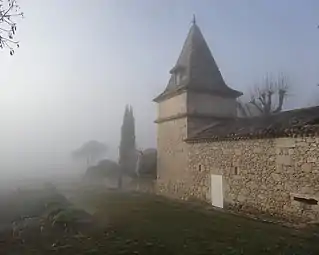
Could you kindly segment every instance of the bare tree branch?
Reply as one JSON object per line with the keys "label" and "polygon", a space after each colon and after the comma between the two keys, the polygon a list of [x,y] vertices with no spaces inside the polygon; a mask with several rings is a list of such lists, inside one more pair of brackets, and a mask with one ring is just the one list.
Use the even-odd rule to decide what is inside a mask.
{"label": "bare tree branch", "polygon": [[20,8],[18,4],[17,5],[17,0],[0,0],[0,48],[9,48],[10,50],[10,54],[13,55],[14,53],[14,46],[19,47],[19,42],[13,39],[16,34],[16,32],[17,28],[16,23],[13,19],[13,18],[18,17],[23,17],[23,12],[20,11]]}
{"label": "bare tree branch", "polygon": [[266,94],[265,93],[261,93],[258,98],[258,99],[263,107],[265,107],[266,103]]}
{"label": "bare tree branch", "polygon": [[267,96],[267,102],[265,106],[265,111],[269,113],[270,111],[271,113],[272,102],[272,98],[273,92],[271,91],[266,92],[268,93]]}
{"label": "bare tree branch", "polygon": [[[243,116],[253,116],[245,109],[249,109],[249,107],[243,107],[248,104],[252,105],[259,114],[260,115],[268,115],[280,112],[283,108],[284,102],[287,96],[290,89],[290,84],[287,77],[281,73],[275,77],[267,74],[264,80],[259,85],[255,86],[254,92],[251,95],[251,100],[245,104],[238,102],[243,105],[239,106],[238,104],[238,109],[241,111]],[[277,104],[274,103],[274,98],[277,98]],[[245,114],[242,112],[245,111]]]}
{"label": "bare tree branch", "polygon": [[253,99],[250,103],[255,106],[257,110],[261,113],[263,113],[263,109],[262,106],[261,106],[254,100]]}
{"label": "bare tree branch", "polygon": [[282,108],[284,101],[286,93],[284,90],[280,89],[278,93],[279,93],[279,97],[278,101],[279,100],[277,108],[273,111],[273,113],[277,113],[283,110],[282,109]]}

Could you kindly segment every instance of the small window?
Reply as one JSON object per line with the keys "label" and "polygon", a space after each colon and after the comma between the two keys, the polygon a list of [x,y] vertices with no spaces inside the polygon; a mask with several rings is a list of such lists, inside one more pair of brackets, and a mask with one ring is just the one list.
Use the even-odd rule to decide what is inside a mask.
{"label": "small window", "polygon": [[238,167],[236,165],[234,168],[234,175],[238,175],[239,174]]}
{"label": "small window", "polygon": [[174,79],[175,85],[180,85],[182,81],[184,78],[184,70],[177,70],[174,74]]}
{"label": "small window", "polygon": [[296,201],[297,201],[304,204],[311,205],[318,205],[318,200],[317,200],[313,198],[307,198],[294,196],[296,197],[292,198]]}
{"label": "small window", "polygon": [[198,168],[199,171],[203,170],[202,169],[202,165],[199,165]]}
{"label": "small window", "polygon": [[179,72],[175,73],[174,77],[175,75],[175,84],[178,85],[180,84],[181,80],[181,74],[182,73]]}

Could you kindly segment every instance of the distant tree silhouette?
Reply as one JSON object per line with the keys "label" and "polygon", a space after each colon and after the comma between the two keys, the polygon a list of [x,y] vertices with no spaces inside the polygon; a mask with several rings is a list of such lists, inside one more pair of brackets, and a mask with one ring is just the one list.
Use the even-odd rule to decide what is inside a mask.
{"label": "distant tree silhouette", "polygon": [[122,185],[122,177],[124,173],[130,175],[135,173],[135,166],[137,158],[137,155],[135,139],[135,120],[133,114],[133,110],[131,106],[126,106],[123,119],[123,123],[121,129],[121,138],[119,150],[119,164],[121,168],[121,172],[119,178],[119,183],[118,185],[120,189]]}
{"label": "distant tree silhouette", "polygon": [[[246,117],[256,116],[263,115],[269,115],[277,113],[282,111],[285,100],[291,87],[287,78],[287,77],[282,74],[274,77],[268,74],[261,84],[255,85],[251,94],[251,97],[249,102],[238,101],[238,108],[241,116]],[[276,103],[274,99],[277,99],[277,103]]]}
{"label": "distant tree silhouette", "polygon": [[14,50],[14,46],[19,47],[19,42],[14,40],[14,38],[16,34],[17,26],[15,20],[15,18],[19,17],[23,17],[23,12],[20,11],[20,8],[16,0],[0,0],[0,49],[7,48],[10,50],[10,55],[13,55],[15,51]]}
{"label": "distant tree silhouette", "polygon": [[120,172],[120,166],[115,162],[111,160],[105,159],[101,161],[97,164],[97,165],[89,167],[86,172],[84,178],[90,180],[102,180],[106,178],[117,180],[118,176]]}
{"label": "distant tree silhouette", "polygon": [[136,173],[139,178],[145,178],[156,179],[157,175],[157,150],[155,149],[150,148],[139,152],[140,153],[138,159],[138,161]]}
{"label": "distant tree silhouette", "polygon": [[72,154],[73,158],[76,159],[82,159],[86,160],[87,166],[94,165],[96,162],[104,157],[107,151],[107,147],[106,145],[102,143],[97,141],[92,140],[90,141],[85,143],[79,148],[75,150]]}

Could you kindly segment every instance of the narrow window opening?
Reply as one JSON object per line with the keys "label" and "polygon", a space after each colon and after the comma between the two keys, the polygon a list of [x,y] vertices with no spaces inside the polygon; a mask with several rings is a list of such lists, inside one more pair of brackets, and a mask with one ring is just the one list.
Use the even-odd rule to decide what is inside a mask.
{"label": "narrow window opening", "polygon": [[180,69],[175,70],[173,74],[175,85],[180,85],[182,81],[185,77],[184,69],[182,68],[178,68]]}
{"label": "narrow window opening", "polygon": [[199,172],[200,171],[202,170],[202,166],[200,164],[198,167]]}
{"label": "narrow window opening", "polygon": [[311,198],[296,197],[292,198],[296,201],[297,201],[304,204],[311,205],[318,205],[318,200]]}
{"label": "narrow window opening", "polygon": [[176,85],[180,85],[182,78],[182,74],[180,72],[176,72],[174,76],[175,76],[175,83]]}
{"label": "narrow window opening", "polygon": [[238,175],[238,167],[236,167],[238,166],[234,167],[234,174],[237,175]]}

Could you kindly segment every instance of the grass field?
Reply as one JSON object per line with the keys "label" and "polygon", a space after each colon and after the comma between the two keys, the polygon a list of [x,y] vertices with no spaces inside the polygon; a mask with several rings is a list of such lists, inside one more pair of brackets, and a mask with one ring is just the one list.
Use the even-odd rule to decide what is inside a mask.
{"label": "grass field", "polygon": [[214,210],[208,210],[199,205],[195,206],[180,202],[168,200],[157,196],[133,193],[125,193],[110,192],[93,196],[89,199],[91,206],[99,207],[96,218],[106,220],[116,232],[118,248],[124,252],[136,250],[146,254],[319,254],[319,239],[312,232],[300,231],[277,225],[257,221]]}
{"label": "grass field", "polygon": [[209,210],[203,206],[174,201],[157,196],[134,193],[127,193],[112,191],[105,192],[97,191],[87,191],[77,194],[77,204],[88,211],[95,211],[93,218],[94,227],[81,235],[77,235],[48,227],[41,233],[38,229],[30,229],[26,230],[22,240],[12,238],[8,232],[0,234],[0,254],[10,255],[15,254],[33,255],[42,254],[66,254],[70,255],[91,254],[152,254],[156,255],[183,254],[277,254],[295,255],[300,254],[319,254],[319,241],[314,232],[297,230],[272,224],[265,223],[219,211]]}

